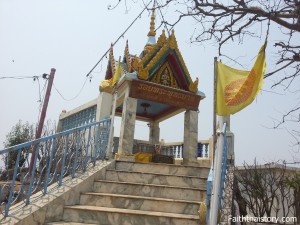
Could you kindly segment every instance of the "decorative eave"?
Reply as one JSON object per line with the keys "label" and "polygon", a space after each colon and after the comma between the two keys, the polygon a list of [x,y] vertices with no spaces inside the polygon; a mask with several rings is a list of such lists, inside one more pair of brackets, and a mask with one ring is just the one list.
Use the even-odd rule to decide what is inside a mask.
{"label": "decorative eave", "polygon": [[139,58],[135,55],[133,62],[133,68],[137,71],[139,79],[146,80],[150,80],[152,75],[153,75],[159,66],[160,62],[164,60],[170,60],[173,66],[181,76],[182,85],[185,90],[195,93],[198,89],[198,80],[193,82],[188,71],[178,47],[176,38],[173,30],[169,38],[166,38],[164,30],[156,43],[156,44],[149,50],[143,58]]}
{"label": "decorative eave", "polygon": [[156,43],[155,18],[155,6],[153,6],[150,24],[150,30],[148,34],[148,42],[139,57],[130,55],[129,53],[128,40],[126,41],[126,45],[124,50],[124,54],[122,62],[119,61],[118,72],[116,77],[116,68],[112,44],[109,53],[109,57],[105,80],[100,85],[100,89],[104,91],[111,92],[121,77],[121,75],[136,72],[137,74],[137,79],[144,80],[149,82],[167,86],[174,88],[183,90],[194,93],[197,93],[198,89],[198,78],[193,82],[178,47],[177,41],[173,29],[169,38],[166,37],[164,29]]}

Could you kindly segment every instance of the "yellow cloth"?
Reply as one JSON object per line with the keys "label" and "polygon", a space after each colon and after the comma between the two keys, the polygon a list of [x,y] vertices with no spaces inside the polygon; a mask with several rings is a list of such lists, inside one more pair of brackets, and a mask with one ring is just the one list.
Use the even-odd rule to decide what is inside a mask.
{"label": "yellow cloth", "polygon": [[245,71],[239,70],[229,67],[225,65],[220,62],[217,62],[217,104],[216,111],[218,115],[223,116],[233,114],[241,110],[250,104],[255,98],[262,87],[264,74],[266,66],[265,57],[265,50],[267,43],[266,41],[261,48],[258,55],[255,63],[251,70],[252,71]]}
{"label": "yellow cloth", "polygon": [[140,153],[136,153],[135,156],[135,161],[138,162],[145,162],[145,163],[153,161],[152,160],[152,154],[148,153],[138,152]]}
{"label": "yellow cloth", "polygon": [[206,214],[207,208],[205,203],[204,202],[200,202],[199,210],[198,212],[200,223],[201,224],[207,224],[206,221]]}

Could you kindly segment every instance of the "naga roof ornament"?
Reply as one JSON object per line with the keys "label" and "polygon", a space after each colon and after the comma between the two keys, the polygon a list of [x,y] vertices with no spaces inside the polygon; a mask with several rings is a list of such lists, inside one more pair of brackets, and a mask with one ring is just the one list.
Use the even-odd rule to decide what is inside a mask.
{"label": "naga roof ornament", "polygon": [[123,63],[125,63],[127,66],[127,72],[130,72],[128,73],[132,72],[132,68],[131,63],[132,63],[131,60],[132,62],[131,57],[129,51],[128,41],[127,39],[125,48],[124,52]]}

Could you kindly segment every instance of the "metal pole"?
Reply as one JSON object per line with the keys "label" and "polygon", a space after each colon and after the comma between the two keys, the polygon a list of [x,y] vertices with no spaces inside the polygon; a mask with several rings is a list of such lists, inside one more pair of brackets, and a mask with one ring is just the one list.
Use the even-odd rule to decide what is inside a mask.
{"label": "metal pole", "polygon": [[[42,110],[41,113],[40,119],[36,133],[35,139],[39,139],[41,136],[42,131],[47,110],[49,100],[53,83],[55,73],[56,69],[52,68],[49,77],[47,88],[45,95],[45,97]],[[34,161],[36,152],[36,146],[34,146],[33,149],[31,157],[29,169],[30,173],[32,172],[33,168]]]}
{"label": "metal pole", "polygon": [[[214,163],[214,159],[217,139],[216,134],[216,113],[217,95],[217,57],[214,57],[214,85],[213,102],[213,161]],[[214,164],[213,162],[213,166]]]}
{"label": "metal pole", "polygon": [[215,159],[213,175],[213,183],[211,199],[211,207],[209,219],[209,225],[215,225],[217,224],[219,209],[219,198],[221,182],[222,161],[223,150],[224,144],[224,134],[226,127],[226,123],[222,124],[224,122],[222,117],[220,117],[220,123],[218,123],[222,126],[223,125],[222,131],[218,132],[217,148],[215,154]]}

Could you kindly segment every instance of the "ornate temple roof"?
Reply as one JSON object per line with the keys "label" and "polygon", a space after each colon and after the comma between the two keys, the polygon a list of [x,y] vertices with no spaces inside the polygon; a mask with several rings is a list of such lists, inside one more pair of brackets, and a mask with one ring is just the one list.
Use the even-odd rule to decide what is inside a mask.
{"label": "ornate temple roof", "polygon": [[[126,44],[123,58],[120,64],[123,74],[128,74],[134,72],[137,74],[137,79],[143,80],[187,91],[194,93],[198,92],[198,78],[193,82],[178,47],[174,31],[173,29],[170,37],[167,38],[164,30],[162,32],[156,43],[155,18],[155,13],[153,8],[150,23],[150,29],[148,35],[148,40],[142,52],[139,56],[136,55],[132,56],[129,52],[128,40]],[[101,81],[100,87],[101,91],[111,92],[113,88],[112,81],[114,75],[116,71],[116,61],[113,54],[113,46],[111,46],[109,53],[109,59],[106,72],[105,81]]]}

